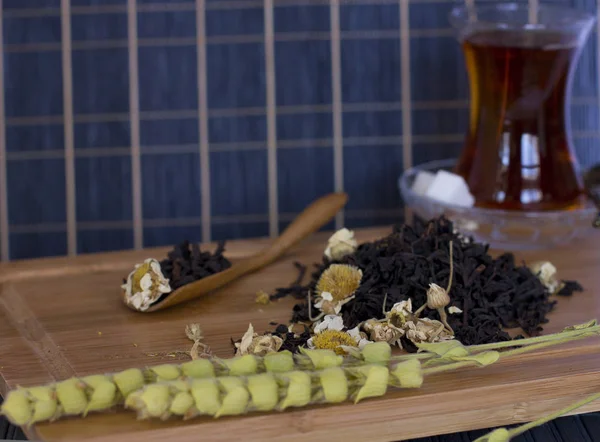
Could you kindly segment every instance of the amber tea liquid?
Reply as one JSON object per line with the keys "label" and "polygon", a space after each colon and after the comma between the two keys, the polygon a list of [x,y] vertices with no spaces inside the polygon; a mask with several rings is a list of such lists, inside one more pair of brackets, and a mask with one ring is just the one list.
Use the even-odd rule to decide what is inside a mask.
{"label": "amber tea liquid", "polygon": [[576,208],[584,203],[584,190],[578,164],[570,145],[569,130],[570,119],[568,97],[571,68],[579,54],[575,36],[546,31],[518,30],[494,30],[474,33],[462,42],[469,75],[471,95],[470,125],[465,146],[456,171],[466,179],[479,207],[495,208],[509,210],[547,210]]}

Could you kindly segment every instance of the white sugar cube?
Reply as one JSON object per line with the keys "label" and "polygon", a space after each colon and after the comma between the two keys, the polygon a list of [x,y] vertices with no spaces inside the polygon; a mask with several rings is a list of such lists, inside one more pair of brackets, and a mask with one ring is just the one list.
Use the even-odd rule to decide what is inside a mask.
{"label": "white sugar cube", "polygon": [[412,191],[420,196],[424,196],[426,193],[429,187],[433,182],[435,178],[436,174],[426,171],[419,171],[414,182],[412,186]]}
{"label": "white sugar cube", "polygon": [[428,187],[425,196],[442,202],[465,207],[472,207],[475,202],[474,198],[470,192],[467,184],[461,176],[445,171],[441,170],[437,172],[434,180]]}

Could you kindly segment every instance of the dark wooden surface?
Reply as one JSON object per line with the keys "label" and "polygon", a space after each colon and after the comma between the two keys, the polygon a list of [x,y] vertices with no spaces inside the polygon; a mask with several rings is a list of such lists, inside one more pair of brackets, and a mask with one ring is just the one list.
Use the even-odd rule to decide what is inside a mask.
{"label": "dark wooden surface", "polygon": [[[0,351],[2,362],[0,366],[0,394],[18,385],[34,385],[75,375],[117,371],[132,366],[152,365],[161,362],[151,355],[188,349],[190,344],[182,332],[186,323],[197,322],[202,325],[206,339],[218,356],[225,357],[232,355],[230,336],[242,336],[250,322],[258,329],[267,329],[271,320],[288,321],[294,299],[284,299],[265,307],[253,302],[256,291],[287,285],[296,278],[293,261],[312,263],[320,256],[329,233],[320,233],[304,243],[280,261],[223,289],[185,305],[147,315],[131,312],[120,301],[118,285],[134,264],[149,256],[163,257],[166,250],[149,250],[0,264]],[[93,437],[98,442],[121,440],[129,442],[171,439],[196,441],[199,433],[206,440],[222,437],[226,427],[228,441],[237,436],[256,441],[282,439],[299,442],[336,439],[384,441],[415,438],[445,434],[530,421],[561,408],[595,391],[600,383],[600,344],[597,339],[500,362],[484,370],[466,369],[459,374],[442,374],[431,377],[423,388],[412,392],[393,391],[384,397],[354,405],[344,404],[329,407],[326,416],[318,406],[286,412],[273,419],[258,414],[228,419],[226,424],[208,419],[200,419],[193,422],[138,422],[130,413],[97,414],[84,420],[66,420],[36,426],[26,432],[31,440],[78,441]],[[517,260],[548,259],[557,265],[563,278],[579,280],[587,290],[571,298],[562,298],[543,330],[548,333],[600,316],[600,301],[597,297],[600,237],[592,233],[587,241],[560,250],[517,254]],[[234,261],[248,257],[270,241],[264,240],[231,241],[227,254]],[[362,229],[356,231],[359,242],[376,239],[388,233],[389,229]],[[584,413],[600,411],[600,403],[594,403],[578,411]],[[454,438],[437,440],[467,440],[477,438],[478,431]],[[309,429],[301,423],[310,422]]]}

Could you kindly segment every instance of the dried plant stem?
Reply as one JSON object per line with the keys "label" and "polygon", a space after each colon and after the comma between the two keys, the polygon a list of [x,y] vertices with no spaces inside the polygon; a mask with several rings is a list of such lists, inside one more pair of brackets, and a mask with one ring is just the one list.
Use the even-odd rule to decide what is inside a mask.
{"label": "dried plant stem", "polygon": [[431,375],[454,370],[475,365],[479,365],[473,361],[462,361],[446,364],[441,366],[429,368],[425,368],[423,371],[424,375]]}
{"label": "dried plant stem", "polygon": [[525,346],[558,340],[569,337],[587,337],[596,335],[600,333],[600,325],[595,325],[584,329],[566,330],[561,332],[529,338],[484,344],[477,345],[468,347],[471,349],[479,351],[490,350],[495,350],[504,348]]}
{"label": "dried plant stem", "polygon": [[364,399],[383,396],[389,387],[408,388],[418,388],[422,385],[423,379],[420,364],[415,360],[414,363],[402,363],[390,368],[378,365],[370,365],[353,368],[336,367],[318,371],[277,373],[269,373],[247,376],[218,378],[193,381],[182,381],[148,385],[128,397],[125,407],[136,411],[140,419],[156,418],[167,419],[172,416],[179,416],[188,419],[205,415],[217,418],[225,416],[240,415],[255,411],[282,411],[287,409],[317,404],[331,404],[352,400],[356,403]]}
{"label": "dried plant stem", "polygon": [[314,323],[326,315],[324,312],[320,313],[318,316],[314,317],[312,315],[312,302],[311,291],[309,290],[307,295],[308,305],[308,317],[310,321]]}
{"label": "dried plant stem", "polygon": [[[181,385],[182,379],[189,379],[185,382],[205,381],[214,387],[216,382],[227,383],[226,379],[240,379],[254,376],[258,379],[301,373],[318,373],[328,370],[336,370],[348,374],[354,373],[348,384],[374,388],[378,377],[364,378],[364,385],[356,382],[371,367],[378,367],[381,377],[385,371],[393,372],[402,388],[425,376],[471,366],[486,366],[506,358],[598,334],[598,327],[594,320],[554,335],[552,340],[544,336],[528,340],[529,345],[499,353],[495,351],[478,351],[478,346],[464,347],[456,341],[444,341],[432,344],[420,344],[426,352],[409,355],[391,356],[391,347],[385,342],[369,344],[349,357],[344,358],[329,350],[303,350],[303,354],[293,355],[289,352],[271,353],[262,358],[252,355],[247,355],[230,359],[199,359],[179,365],[166,364],[142,369],[130,369],[115,374],[97,375],[75,378],[49,385],[19,389],[9,392],[1,410],[15,425],[28,425],[43,421],[52,421],[66,415],[75,416],[84,416],[91,411],[101,411],[123,403],[135,391],[145,390],[147,386],[166,384]],[[440,366],[421,368],[421,360],[431,359]],[[398,378],[402,372],[406,375],[401,383]],[[368,389],[361,394],[367,394]]]}
{"label": "dried plant stem", "polygon": [[[419,360],[410,360],[388,366],[335,367],[319,371],[307,372],[271,373],[227,380],[223,378],[206,381],[210,384],[189,382],[158,387],[151,394],[145,395],[145,391],[136,392],[127,399],[126,407],[137,410],[139,418],[167,418],[174,414],[188,419],[201,415],[210,415],[214,417],[244,414],[253,411],[282,411],[289,407],[302,407],[315,404],[342,402],[351,399],[356,403],[363,399],[381,396],[387,392],[388,387],[413,388],[420,388],[424,377],[435,374],[472,366],[482,367],[493,364],[501,358],[513,357],[519,354],[562,343],[564,339],[529,346],[500,354],[495,351],[487,351],[474,356],[467,356],[461,361],[452,362],[442,366],[423,369]],[[600,394],[560,411],[562,414],[596,399]],[[213,409],[209,410],[204,404],[211,391],[213,391]],[[152,407],[159,395],[162,395],[163,407]],[[252,392],[251,385],[256,386]],[[265,383],[264,388],[259,385]],[[270,405],[261,407],[265,403]],[[301,393],[304,388],[305,394]]]}
{"label": "dried plant stem", "polygon": [[508,357],[514,356],[532,351],[541,349],[564,343],[571,342],[588,337],[589,336],[574,336],[570,337],[565,337],[562,339],[557,339],[553,341],[548,341],[519,348],[502,352],[500,353],[503,358]]}
{"label": "dried plant stem", "polygon": [[[565,337],[551,341],[542,342],[537,344],[533,344],[523,347],[498,353],[499,357],[498,359],[504,359],[522,354],[536,351],[545,348],[585,338],[589,336],[573,336],[569,337]],[[423,371],[424,375],[430,375],[475,365],[481,365],[472,359],[464,361],[459,361],[452,363],[430,368],[425,368]],[[482,353],[478,353],[481,355],[487,352]]]}
{"label": "dried plant stem", "polygon": [[454,269],[453,262],[453,241],[449,241],[449,278],[446,290],[447,293],[451,292],[450,291],[452,286]]}
{"label": "dried plant stem", "polygon": [[590,403],[599,399],[600,399],[600,393],[596,393],[584,399],[574,403],[564,408],[530,423],[525,424],[519,427],[509,430],[510,437],[514,437],[519,435],[535,427],[546,423],[573,411]]}
{"label": "dried plant stem", "polygon": [[527,431],[556,419],[592,402],[600,399],[600,393],[596,393],[555,412],[523,425],[508,430],[505,428],[499,428],[475,440],[474,442],[490,442],[494,441],[503,442],[508,442],[513,438],[522,434]]}
{"label": "dried plant stem", "polygon": [[[448,284],[446,289],[446,293],[449,294],[452,286],[454,269],[453,262],[453,241],[449,241],[449,277]],[[447,314],[444,306],[437,309],[437,310],[440,317],[440,321],[453,336],[454,332],[448,323],[447,318]],[[442,328],[438,334],[444,330]]]}
{"label": "dried plant stem", "polygon": [[[427,295],[428,301],[419,307],[414,313],[414,317],[418,319],[423,310],[428,306],[431,308],[435,308],[440,317],[440,321],[443,325],[433,336],[437,336],[443,332],[444,328],[448,330],[453,336],[454,332],[447,320],[447,314],[445,309],[450,301],[449,294],[452,286],[454,269],[453,262],[453,241],[449,241],[449,278],[447,286],[443,295],[446,300],[443,305],[437,307],[430,304],[430,298],[432,290],[443,290],[442,288],[433,284],[431,285]],[[435,289],[431,287],[435,285]]]}

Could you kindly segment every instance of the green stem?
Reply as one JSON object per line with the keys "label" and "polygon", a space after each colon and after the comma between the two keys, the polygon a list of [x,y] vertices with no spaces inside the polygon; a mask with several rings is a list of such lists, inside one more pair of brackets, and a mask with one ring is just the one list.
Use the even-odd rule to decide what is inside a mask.
{"label": "green stem", "polygon": [[[558,339],[551,341],[543,342],[499,353],[501,359],[514,356],[552,346],[585,338],[588,336],[563,336],[562,339]],[[469,366],[477,366],[481,365],[476,361],[470,360],[468,361],[461,361],[447,364],[435,367],[423,369],[423,375],[429,375],[457,369]]]}
{"label": "green stem", "polygon": [[423,375],[430,375],[439,373],[447,371],[450,371],[461,368],[475,365],[479,365],[474,361],[459,361],[461,362],[456,362],[436,367],[428,368],[423,369]]}
{"label": "green stem", "polygon": [[435,354],[433,353],[411,353],[413,354],[409,354],[394,356],[392,356],[390,360],[392,362],[396,362],[413,359],[423,360],[430,359],[435,357],[439,357]]}
{"label": "green stem", "polygon": [[[499,342],[488,344],[475,345],[466,347],[470,354],[491,350],[514,347],[521,347],[516,349],[503,352],[500,353],[502,357],[510,356],[528,352],[534,350],[586,338],[600,333],[600,325],[589,329],[564,332],[525,339]],[[395,356],[391,358],[391,362],[398,362],[403,360],[412,359],[427,360],[438,356],[433,353],[418,353],[414,354]]]}
{"label": "green stem", "polygon": [[500,357],[504,358],[521,354],[532,351],[565,343],[574,341],[588,337],[589,336],[575,336],[571,337],[563,337],[563,339],[559,339],[552,341],[543,342],[503,352],[500,353]]}
{"label": "green stem", "polygon": [[489,350],[493,350],[518,346],[524,346],[561,339],[566,337],[586,335],[582,337],[592,336],[600,333],[600,326],[594,326],[586,329],[574,330],[530,338],[506,341],[472,346],[468,347],[471,350],[484,351]]}
{"label": "green stem", "polygon": [[519,435],[533,428],[546,423],[573,411],[594,401],[600,398],[600,393],[596,393],[584,399],[570,405],[556,412],[543,417],[537,420],[509,430],[509,433],[511,438]]}

